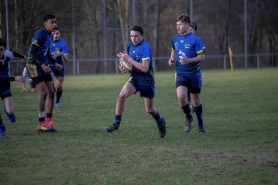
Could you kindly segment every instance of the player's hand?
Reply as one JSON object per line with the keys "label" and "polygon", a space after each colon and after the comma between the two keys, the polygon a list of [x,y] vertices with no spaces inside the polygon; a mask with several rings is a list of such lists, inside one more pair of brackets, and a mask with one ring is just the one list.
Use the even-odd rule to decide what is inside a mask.
{"label": "player's hand", "polygon": [[120,70],[122,73],[126,73],[127,72],[123,66],[122,67],[120,63],[118,63],[118,66]]}
{"label": "player's hand", "polygon": [[130,63],[130,61],[131,57],[125,52],[120,52],[120,53],[116,55],[120,58],[123,58],[121,59]]}
{"label": "player's hand", "polygon": [[56,62],[55,61],[55,66],[60,72],[63,68],[63,65],[59,64]]}
{"label": "player's hand", "polygon": [[26,92],[27,91],[25,87],[24,87],[21,92]]}
{"label": "player's hand", "polygon": [[57,50],[56,50],[50,54],[55,58],[59,57],[57,56],[62,56],[63,54],[61,51]]}
{"label": "player's hand", "polygon": [[44,72],[48,74],[52,72],[51,68],[50,67],[45,65],[46,64],[42,64],[41,66]]}
{"label": "player's hand", "polygon": [[23,76],[15,76],[15,80],[16,82],[20,82],[23,83],[25,79]]}
{"label": "player's hand", "polygon": [[180,57],[180,62],[182,65],[187,64],[191,61],[188,60],[190,59],[185,56],[187,55],[182,55],[181,59]]}
{"label": "player's hand", "polygon": [[27,57],[23,54],[21,54],[25,57],[21,60],[23,61],[26,61]]}
{"label": "player's hand", "polygon": [[171,58],[168,60],[168,62],[169,66],[173,66],[175,64],[175,60]]}

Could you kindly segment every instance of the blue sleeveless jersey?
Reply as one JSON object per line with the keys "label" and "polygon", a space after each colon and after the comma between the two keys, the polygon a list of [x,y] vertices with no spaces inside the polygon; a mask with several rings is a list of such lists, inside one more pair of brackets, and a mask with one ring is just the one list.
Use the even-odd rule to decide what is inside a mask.
{"label": "blue sleeveless jersey", "polygon": [[142,63],[142,60],[149,60],[150,62],[149,70],[146,73],[136,68],[131,74],[132,79],[141,85],[146,86],[154,85],[154,73],[152,65],[152,49],[150,45],[147,41],[143,40],[141,43],[135,46],[131,43],[129,43],[126,45],[130,47],[126,49],[130,52],[128,53],[133,59],[139,63]]}
{"label": "blue sleeveless jersey", "polygon": [[204,53],[203,48],[205,48],[205,47],[201,39],[197,36],[191,33],[187,34],[189,35],[179,35],[179,34],[173,37],[172,42],[172,48],[176,53],[176,73],[195,73],[200,71],[200,64],[199,62],[186,64],[182,65],[180,62],[180,60],[184,54],[187,58],[192,58],[196,57],[196,56]]}
{"label": "blue sleeveless jersey", "polygon": [[[28,54],[28,61],[32,62],[33,60],[33,59],[30,54],[32,46],[33,45],[35,45],[39,48],[36,54],[45,65],[48,65],[48,61],[46,55],[50,46],[50,42],[53,40],[53,36],[51,32],[50,34],[44,27],[43,29],[36,31],[32,39],[32,42],[29,49]],[[37,62],[34,63],[38,64]]]}
{"label": "blue sleeveless jersey", "polygon": [[[68,55],[68,49],[67,45],[65,41],[61,39],[57,40],[59,41],[51,41],[50,48],[50,53],[54,52],[54,51],[58,50],[64,54],[64,55]],[[61,56],[57,56],[59,57],[55,58],[55,62],[56,62],[64,66],[63,61]],[[50,63],[48,64],[54,66],[54,64]]]}

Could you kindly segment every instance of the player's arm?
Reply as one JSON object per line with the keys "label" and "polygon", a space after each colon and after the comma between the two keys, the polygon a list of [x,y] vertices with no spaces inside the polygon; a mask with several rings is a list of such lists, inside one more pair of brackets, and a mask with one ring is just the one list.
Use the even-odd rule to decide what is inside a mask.
{"label": "player's arm", "polygon": [[150,58],[144,58],[142,59],[142,63],[139,63],[131,58],[132,57],[129,57],[128,62],[130,63],[135,67],[143,72],[148,72],[150,64]]}
{"label": "player's arm", "polygon": [[26,60],[26,56],[22,54],[20,54],[16,52],[13,52],[12,50],[12,52],[14,56],[15,57],[20,58],[25,61]]}
{"label": "player's arm", "polygon": [[63,69],[63,66],[59,64],[55,61],[51,55],[49,50],[48,49],[47,56],[48,61],[49,61],[54,64],[57,69],[59,70]]}
{"label": "player's arm", "polygon": [[171,52],[170,59],[168,61],[169,66],[173,66],[175,62],[176,58],[175,60],[176,56],[176,52],[173,48]]}
{"label": "player's arm", "polygon": [[23,80],[23,77],[21,76],[17,76],[13,77],[0,77],[0,83],[11,82],[12,81],[21,82],[22,84]]}

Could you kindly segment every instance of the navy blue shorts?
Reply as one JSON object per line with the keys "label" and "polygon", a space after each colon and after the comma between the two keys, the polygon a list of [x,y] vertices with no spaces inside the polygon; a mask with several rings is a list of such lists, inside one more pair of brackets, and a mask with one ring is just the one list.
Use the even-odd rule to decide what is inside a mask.
{"label": "navy blue shorts", "polygon": [[131,78],[129,78],[128,82],[132,83],[132,84],[135,88],[137,93],[138,90],[140,93],[140,97],[145,97],[151,99],[153,99],[155,96],[155,87],[154,85],[148,86],[144,86],[139,84]]}
{"label": "navy blue shorts", "polygon": [[64,67],[63,65],[63,69],[59,71],[55,66],[49,66],[54,74],[54,76],[58,76],[63,77],[65,76],[65,73],[64,70],[65,72]]}
{"label": "navy blue shorts", "polygon": [[188,74],[180,73],[176,73],[176,88],[180,86],[184,86],[188,88],[191,94],[196,94],[200,93],[202,85],[202,73],[200,72],[197,73]]}
{"label": "navy blue shorts", "polygon": [[13,96],[12,95],[10,89],[2,89],[4,90],[0,90],[0,96],[2,100],[6,98],[7,97]]}
{"label": "navy blue shorts", "polygon": [[37,65],[32,62],[28,61],[27,62],[27,66],[26,64],[27,69],[31,76],[32,80],[32,83],[33,81],[34,85],[36,85],[42,82],[46,82],[45,83],[49,81],[53,81],[52,78],[51,74],[49,72],[49,74],[44,72],[40,65]]}

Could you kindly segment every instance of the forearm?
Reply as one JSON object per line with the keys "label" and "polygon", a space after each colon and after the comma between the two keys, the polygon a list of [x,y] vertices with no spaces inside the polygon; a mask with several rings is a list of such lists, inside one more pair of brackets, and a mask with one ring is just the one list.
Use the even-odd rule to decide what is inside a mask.
{"label": "forearm", "polygon": [[36,52],[38,51],[38,46],[37,46],[33,44],[32,43],[31,50],[30,54],[33,60],[34,61],[35,61],[39,64],[41,65],[45,63],[44,62],[40,60],[41,59],[37,56]]}
{"label": "forearm", "polygon": [[1,77],[0,80],[0,82],[6,82],[15,81],[15,77]]}
{"label": "forearm", "polygon": [[22,54],[20,54],[16,52],[12,52],[14,56],[15,57],[23,59],[25,59],[25,56]]}
{"label": "forearm", "polygon": [[176,59],[176,53],[173,49],[171,52],[171,55],[170,59],[174,62]]}
{"label": "forearm", "polygon": [[139,63],[131,58],[130,57],[128,62],[130,63],[138,69],[142,71],[143,72],[147,72],[149,69],[149,62],[150,64],[149,60],[143,60],[142,63]]}
{"label": "forearm", "polygon": [[63,54],[61,56],[63,61],[66,63],[68,62],[68,56]]}
{"label": "forearm", "polygon": [[199,55],[193,58],[189,58],[189,62],[201,62],[205,60],[205,55],[203,54],[201,55]]}

